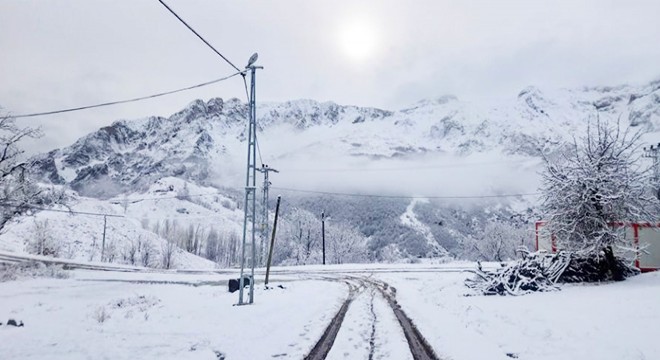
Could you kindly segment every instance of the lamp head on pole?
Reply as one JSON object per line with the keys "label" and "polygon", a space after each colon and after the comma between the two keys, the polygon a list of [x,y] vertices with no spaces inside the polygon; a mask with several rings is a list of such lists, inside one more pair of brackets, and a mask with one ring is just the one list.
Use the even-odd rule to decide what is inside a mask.
{"label": "lamp head on pole", "polygon": [[255,52],[250,58],[246,67],[247,68],[249,68],[257,61],[258,57],[258,53]]}

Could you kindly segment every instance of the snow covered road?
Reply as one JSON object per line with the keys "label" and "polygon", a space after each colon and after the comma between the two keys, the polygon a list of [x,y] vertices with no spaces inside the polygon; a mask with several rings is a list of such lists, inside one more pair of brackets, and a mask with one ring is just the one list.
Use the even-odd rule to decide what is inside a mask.
{"label": "snow covered road", "polygon": [[[325,281],[280,279],[285,288],[264,289],[260,286],[255,288],[257,302],[250,306],[234,306],[238,296],[227,292],[226,286],[206,285],[223,278],[217,275],[136,274],[119,273],[75,271],[73,279],[34,279],[0,283],[0,321],[4,323],[9,318],[24,321],[25,327],[0,326],[0,353],[3,359],[218,359],[265,359],[276,358],[301,359],[308,353],[321,334],[327,322],[335,313],[345,293],[343,284]],[[164,276],[172,283],[162,283]]]}
{"label": "snow covered road", "polygon": [[[234,271],[178,273],[174,272],[150,273],[74,270],[70,279],[40,278],[0,282],[0,323],[13,319],[26,323],[24,327],[0,326],[0,358],[21,359],[302,359],[309,355],[349,296],[351,301],[321,359],[409,359],[416,358],[394,309],[399,305],[440,359],[466,360],[489,359],[567,360],[576,359],[654,359],[660,352],[660,344],[654,339],[660,331],[660,309],[656,306],[660,295],[660,273],[644,274],[619,283],[562,287],[562,291],[517,297],[464,296],[470,292],[462,283],[469,274],[461,271],[472,264],[449,264],[312,266],[277,268],[272,273],[272,289],[266,291],[261,284],[255,287],[255,305],[236,307],[237,295],[226,292],[226,280],[236,276]],[[390,304],[386,295],[395,293],[397,305]]]}

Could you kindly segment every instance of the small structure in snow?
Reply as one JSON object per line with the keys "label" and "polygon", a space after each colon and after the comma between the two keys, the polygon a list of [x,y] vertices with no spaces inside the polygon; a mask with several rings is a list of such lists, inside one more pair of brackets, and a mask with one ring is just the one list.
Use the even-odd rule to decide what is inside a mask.
{"label": "small structure in snow", "polygon": [[[630,241],[638,251],[637,257],[629,259],[641,272],[646,272],[660,270],[660,224],[636,223],[617,223],[611,225],[612,227],[621,228],[625,237],[632,240]],[[536,243],[536,250],[544,250],[550,253],[555,253],[562,249],[557,248],[556,240],[552,234],[546,229],[546,222],[540,221],[535,225]]]}

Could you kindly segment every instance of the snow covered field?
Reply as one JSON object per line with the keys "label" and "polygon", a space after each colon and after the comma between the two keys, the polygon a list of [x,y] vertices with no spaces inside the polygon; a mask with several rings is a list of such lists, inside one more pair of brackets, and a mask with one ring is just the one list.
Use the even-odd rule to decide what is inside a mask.
{"label": "snow covered field", "polygon": [[[655,359],[660,352],[660,343],[654,340],[660,332],[660,310],[656,307],[660,294],[660,273],[644,274],[620,283],[561,287],[563,291],[515,297],[463,296],[470,291],[462,285],[469,273],[460,270],[472,267],[469,263],[444,264],[311,266],[276,268],[270,284],[283,286],[264,291],[262,284],[256,286],[255,305],[236,307],[238,295],[226,292],[226,280],[237,276],[233,271],[217,273],[122,273],[75,270],[69,279],[27,279],[0,283],[0,323],[10,318],[24,321],[25,327],[0,326],[0,355],[8,359],[220,359],[302,359],[314,346],[348,295],[348,287],[342,281],[381,280],[396,288],[397,301],[441,359],[630,359]],[[402,330],[384,298],[372,288],[362,286],[356,291],[327,359],[336,359],[392,359],[412,359]]]}

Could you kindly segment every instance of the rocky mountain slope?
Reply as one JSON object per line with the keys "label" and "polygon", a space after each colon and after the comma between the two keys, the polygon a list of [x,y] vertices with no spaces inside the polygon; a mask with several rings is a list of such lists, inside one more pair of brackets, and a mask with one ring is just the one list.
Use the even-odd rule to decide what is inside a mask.
{"label": "rocky mountain slope", "polygon": [[[287,179],[295,179],[294,186],[304,183],[306,188],[329,186],[335,189],[359,179],[373,184],[374,178],[391,180],[400,187],[389,191],[399,195],[418,195],[420,188],[406,185],[405,178],[424,177],[433,185],[437,175],[419,175],[421,170],[410,168],[397,178],[386,173],[373,178],[361,173],[351,178],[346,170],[374,170],[367,167],[411,164],[422,165],[441,159],[461,160],[481,156],[496,167],[498,161],[528,160],[537,165],[540,152],[550,153],[584,132],[588,120],[598,117],[630,126],[647,134],[644,139],[651,142],[660,141],[660,80],[641,86],[594,87],[548,91],[528,87],[507,101],[491,106],[466,102],[450,96],[421,101],[404,109],[393,111],[300,100],[278,103],[261,103],[257,109],[259,142],[265,161],[274,167],[286,166],[315,171],[331,165],[354,168],[330,170],[311,180],[295,174],[288,178],[283,168],[276,185],[287,187]],[[179,197],[172,206],[184,211],[166,216],[185,216],[185,208],[199,206],[202,196],[193,201],[180,193],[185,188],[215,189],[219,194],[215,200],[204,204],[210,230],[214,214],[223,215],[224,227],[235,233],[241,230],[240,208],[245,156],[246,104],[238,100],[214,98],[206,102],[197,100],[168,118],[152,117],[136,120],[120,120],[80,139],[71,146],[35,156],[35,176],[43,182],[71,187],[81,196],[115,204],[125,199],[141,199],[164,178],[178,188],[167,190]],[[291,204],[309,209],[315,214],[331,206],[335,211],[335,221],[353,222],[371,242],[372,251],[396,242],[407,254],[418,256],[443,253],[446,249],[456,256],[463,241],[473,238],[488,218],[521,219],[517,213],[533,205],[533,201],[521,199],[490,201],[481,206],[473,200],[468,208],[453,202],[412,203],[408,200],[353,199],[350,203],[321,196],[311,197],[303,194],[291,200]],[[476,186],[496,194],[506,190],[494,185],[497,176],[459,174],[452,171],[443,173],[442,177],[453,176],[458,183],[474,182]],[[150,217],[148,213],[135,213],[134,223]],[[384,218],[374,218],[369,212],[387,214]],[[526,170],[534,177],[538,169],[532,166]],[[230,210],[224,210],[220,203],[231,203]],[[435,190],[440,191],[445,186],[438,182]],[[434,247],[429,241],[437,241],[441,247]],[[360,214],[351,214],[349,209],[356,209]]]}
{"label": "rocky mountain slope", "polygon": [[[300,153],[328,152],[375,160],[405,158],[431,154],[446,154],[464,156],[476,153],[498,152],[508,155],[537,156],[539,152],[558,145],[583,129],[588,119],[596,117],[618,119],[647,133],[660,131],[660,80],[643,86],[598,87],[555,91],[550,94],[532,87],[523,90],[512,100],[493,107],[485,107],[461,101],[451,96],[421,101],[406,109],[391,111],[301,100],[275,104],[261,104],[257,110],[260,141],[275,144],[266,155],[269,159],[282,160]],[[184,109],[168,118],[154,117],[131,121],[120,120],[80,139],[71,146],[38,156],[39,176],[44,180],[57,184],[67,184],[83,194],[94,196],[113,196],[126,191],[144,189],[162,176],[176,176],[199,182],[210,182],[227,170],[223,165],[244,158],[246,105],[238,100],[214,98],[206,102],[197,99]]]}

